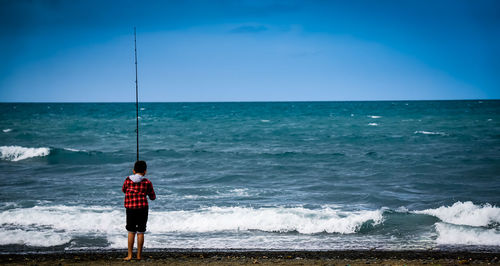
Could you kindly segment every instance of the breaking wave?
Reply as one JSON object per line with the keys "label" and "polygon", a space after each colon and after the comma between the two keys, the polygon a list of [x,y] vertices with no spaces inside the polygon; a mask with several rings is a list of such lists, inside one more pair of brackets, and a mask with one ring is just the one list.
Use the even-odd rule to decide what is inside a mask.
{"label": "breaking wave", "polygon": [[[187,211],[151,211],[147,229],[154,234],[183,233],[208,233],[228,231],[249,231],[253,230],[284,233],[289,232],[297,232],[301,234],[329,233],[348,234],[356,233],[366,223],[373,225],[383,222],[383,210],[345,212],[329,208],[325,208],[313,210],[300,207],[288,208],[284,207],[262,208],[238,207],[209,207]],[[105,236],[108,240],[120,239],[124,232],[125,220],[124,210],[102,207],[64,206],[37,206],[30,208],[11,209],[0,213],[0,245],[13,244],[21,244],[33,246],[51,246],[69,243],[71,239],[80,235],[97,234]],[[111,241],[112,247],[117,245]]]}
{"label": "breaking wave", "polygon": [[224,207],[212,207],[193,211],[174,211],[167,213],[154,214],[152,218],[152,228],[164,232],[206,232],[240,230],[257,230],[269,232],[297,232],[303,234],[311,234],[324,232],[329,233],[351,234],[357,232],[364,223],[372,221],[374,225],[383,222],[382,210],[369,211],[343,212],[329,208],[325,208],[317,210],[306,209],[301,207],[289,208],[280,207],[266,208]]}
{"label": "breaking wave", "polygon": [[432,215],[447,223],[459,225],[480,226],[486,226],[494,224],[500,224],[500,208],[488,204],[480,205],[475,205],[470,201],[465,202],[457,202],[450,206],[442,206],[438,208],[419,211],[414,211],[414,213]]}
{"label": "breaking wave", "polygon": [[435,228],[437,235],[436,243],[446,245],[483,245],[500,246],[500,232],[497,227],[500,223],[500,208],[488,204],[480,205],[475,205],[470,201],[465,202],[457,202],[450,206],[442,206],[438,208],[419,211],[413,211],[417,214],[424,214],[434,216],[442,221],[435,224]]}
{"label": "breaking wave", "polygon": [[82,149],[49,147],[31,148],[19,146],[0,146],[0,159],[2,160],[15,162],[33,158],[43,158],[47,163],[72,164],[76,163],[81,164],[94,164],[117,163],[125,162],[129,155],[121,151],[117,152],[90,151]]}
{"label": "breaking wave", "polygon": [[447,134],[443,132],[439,132],[425,131],[415,131],[414,134],[418,134],[431,135],[436,135],[447,136]]}
{"label": "breaking wave", "polygon": [[435,227],[438,234],[438,236],[436,240],[437,244],[450,245],[483,245],[500,246],[500,232],[495,229],[488,229],[469,227],[460,226],[452,225],[444,223],[436,223]]}
{"label": "breaking wave", "polygon": [[37,157],[41,157],[49,155],[50,151],[50,149],[45,147],[37,148],[29,148],[18,146],[0,146],[0,158],[4,160],[13,161],[18,161],[30,158]]}

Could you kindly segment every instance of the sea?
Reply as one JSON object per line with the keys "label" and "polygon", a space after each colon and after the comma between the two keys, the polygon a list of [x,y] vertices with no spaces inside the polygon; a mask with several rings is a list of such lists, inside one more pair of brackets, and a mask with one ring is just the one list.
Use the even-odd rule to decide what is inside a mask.
{"label": "sea", "polygon": [[[168,103],[139,103],[139,156],[148,163],[147,178],[153,183],[158,199],[150,202],[145,247],[153,249],[324,250],[419,250],[437,249],[500,250],[500,100],[467,100],[460,101],[276,102]],[[127,245],[122,187],[125,178],[131,174],[136,157],[136,103],[0,103],[0,252],[95,250],[125,249]]]}

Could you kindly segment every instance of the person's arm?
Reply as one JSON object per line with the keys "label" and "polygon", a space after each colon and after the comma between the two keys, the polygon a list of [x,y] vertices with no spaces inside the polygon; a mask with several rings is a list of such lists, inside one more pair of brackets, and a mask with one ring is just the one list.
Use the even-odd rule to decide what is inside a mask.
{"label": "person's arm", "polygon": [[154,185],[150,182],[149,181],[148,192],[148,196],[151,200],[155,200],[156,198],[155,192],[153,186]]}
{"label": "person's arm", "polygon": [[125,193],[126,193],[126,191],[128,187],[127,182],[128,184],[127,179],[128,178],[126,178],[122,187],[122,192]]}

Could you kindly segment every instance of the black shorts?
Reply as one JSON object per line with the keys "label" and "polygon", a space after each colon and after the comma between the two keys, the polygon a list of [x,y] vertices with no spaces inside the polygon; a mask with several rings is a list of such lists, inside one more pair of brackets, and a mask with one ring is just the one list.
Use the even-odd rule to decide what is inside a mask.
{"label": "black shorts", "polygon": [[136,233],[134,232],[144,233],[146,230],[146,225],[148,218],[148,208],[132,209],[126,208],[126,227],[127,231]]}

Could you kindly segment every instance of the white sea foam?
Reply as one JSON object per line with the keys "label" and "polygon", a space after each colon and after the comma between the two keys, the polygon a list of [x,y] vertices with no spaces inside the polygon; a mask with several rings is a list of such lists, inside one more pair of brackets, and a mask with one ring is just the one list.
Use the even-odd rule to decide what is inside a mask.
{"label": "white sea foam", "polygon": [[495,229],[474,228],[462,226],[452,225],[444,223],[436,223],[435,227],[438,234],[436,241],[438,244],[455,245],[489,245],[500,246],[500,233]]}
{"label": "white sea foam", "polygon": [[62,234],[52,231],[54,230],[40,231],[32,231],[34,230],[27,231],[19,229],[11,230],[0,229],[0,245],[5,245],[14,244],[32,246],[41,247],[45,247],[61,245],[67,243],[72,239],[67,235]]}
{"label": "white sea foam", "polygon": [[500,208],[488,204],[480,205],[475,205],[470,201],[465,202],[457,202],[450,206],[444,206],[434,209],[429,209],[418,211],[414,211],[414,213],[432,215],[447,223],[459,225],[480,226],[487,226],[496,223],[500,223]]}
{"label": "white sea foam", "polygon": [[64,150],[75,152],[79,152],[84,151],[84,152],[87,150],[81,150],[70,148],[64,148]]}
{"label": "white sea foam", "polygon": [[119,225],[123,215],[120,211],[109,209],[111,208],[91,207],[55,206],[36,206],[31,208],[25,208],[11,209],[0,213],[0,224],[10,224],[18,226],[31,226],[35,225],[50,228],[56,230],[63,230],[67,232],[87,233],[90,232],[106,232],[115,230],[121,228]]}
{"label": "white sea foam", "polygon": [[229,195],[232,196],[237,196],[244,197],[249,196],[248,190],[247,188],[244,188],[240,189],[233,189],[229,191]]}
{"label": "white sea foam", "polygon": [[97,232],[105,234],[115,232],[122,228],[120,225],[123,215],[120,211],[112,211],[109,208],[57,206],[37,206],[32,208],[25,208],[11,209],[0,213],[0,225],[2,225],[2,229],[0,229],[0,244],[23,244],[31,246],[50,246],[61,245],[69,242],[74,236]]}
{"label": "white sea foam", "polygon": [[378,124],[376,123],[370,123],[367,125],[372,126],[378,126]]}
{"label": "white sea foam", "polygon": [[270,120],[259,120],[264,123],[270,122]]}
{"label": "white sea foam", "polygon": [[395,211],[401,213],[406,213],[410,211],[406,208],[407,207],[402,206],[398,207]]}
{"label": "white sea foam", "polygon": [[176,198],[193,199],[215,199],[233,197],[249,197],[250,195],[247,188],[242,188],[244,189],[234,189],[223,191],[225,190],[219,191],[219,190],[214,193],[216,194],[206,195],[182,195],[184,196],[179,195],[175,195]]}
{"label": "white sea foam", "polygon": [[[375,247],[404,248],[397,244],[391,243],[391,240],[386,238],[381,241],[380,239],[372,236],[364,236],[363,238],[337,235],[330,235],[326,238],[318,240],[317,236],[311,235],[296,235],[274,234],[271,236],[267,236],[259,234],[225,234],[221,235],[211,234],[205,234],[201,237],[195,235],[185,236],[181,236],[174,234],[165,235],[149,234],[145,243],[146,248],[168,248],[191,249],[241,249],[260,250],[264,249],[273,250],[342,250],[367,249],[371,247]],[[119,249],[126,248],[126,239],[124,235],[115,237],[108,237],[108,241],[112,244],[108,248]],[[412,247],[410,243],[406,249],[410,249]]]}
{"label": "white sea foam", "polygon": [[151,222],[152,220],[151,229],[160,232],[206,232],[223,231],[246,230],[258,230],[270,232],[285,232],[296,231],[303,234],[310,234],[323,232],[347,234],[354,233],[360,228],[363,223],[371,220],[376,224],[382,222],[382,210],[370,211],[363,211],[344,213],[334,209],[326,208],[315,210],[306,209],[301,207],[291,208],[278,207],[274,208],[262,208],[226,207],[211,207],[194,211],[174,211],[167,213],[159,213],[152,215]]}
{"label": "white sea foam", "polygon": [[373,119],[377,119],[381,118],[381,116],[377,116],[371,115],[369,116],[367,116]]}
{"label": "white sea foam", "polygon": [[37,157],[45,156],[49,155],[51,149],[43,147],[39,148],[29,148],[18,146],[0,146],[0,158],[4,160],[13,161],[18,161],[30,158]]}
{"label": "white sea foam", "polygon": [[[211,207],[194,210],[184,211],[150,211],[150,217],[148,223],[148,230],[155,234],[184,233],[208,233],[228,231],[233,232],[237,231],[256,230],[271,232],[285,232],[296,231],[303,235],[307,235],[322,232],[348,234],[354,233],[360,228],[362,224],[371,220],[376,224],[381,223],[383,210],[345,212],[329,208],[325,208],[313,210],[301,207],[287,208],[283,207],[265,208],[235,207]],[[124,246],[123,236],[125,229],[124,211],[111,208],[72,206],[38,206],[30,208],[9,209],[0,213],[0,225],[9,225],[0,229],[0,239],[4,239],[0,244],[10,244],[21,243],[38,246],[51,245],[58,245],[66,243],[75,236],[98,234],[106,237],[112,246]]]}
{"label": "white sea foam", "polygon": [[5,133],[11,132],[13,130],[9,128],[1,130]]}
{"label": "white sea foam", "polygon": [[[318,239],[318,236],[313,235],[295,234],[293,236],[282,234],[273,234],[272,236],[259,234],[225,234],[221,235],[211,234],[205,234],[201,237],[196,235],[182,236],[174,234],[165,235],[149,234],[145,243],[146,248],[162,248],[197,249],[241,249],[260,250],[264,249],[271,250],[358,250],[365,250],[374,247],[385,249],[407,249],[417,248],[421,249],[432,245],[417,243],[411,240],[407,241],[403,244],[397,243],[391,238],[378,236],[366,235],[362,237],[357,237],[350,235],[330,235],[324,238]],[[119,249],[126,248],[126,239],[124,235],[108,238],[108,240],[111,244],[108,248]]]}
{"label": "white sea foam", "polygon": [[425,131],[415,131],[414,134],[418,134],[431,135],[439,135],[446,136],[447,134],[443,132],[439,132]]}

